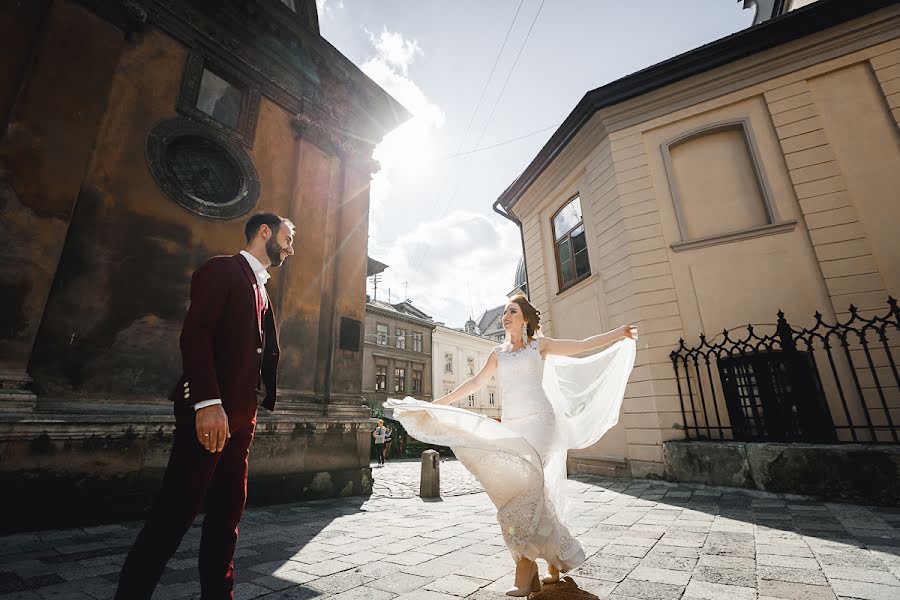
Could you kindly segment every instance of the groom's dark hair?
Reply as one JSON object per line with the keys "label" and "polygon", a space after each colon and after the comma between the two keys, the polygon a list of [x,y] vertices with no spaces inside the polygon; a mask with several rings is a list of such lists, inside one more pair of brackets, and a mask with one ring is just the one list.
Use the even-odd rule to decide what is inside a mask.
{"label": "groom's dark hair", "polygon": [[293,224],[288,220],[274,213],[268,212],[259,212],[250,217],[245,226],[245,236],[248,243],[256,236],[259,230],[262,225],[267,225],[275,235],[283,223],[293,229]]}

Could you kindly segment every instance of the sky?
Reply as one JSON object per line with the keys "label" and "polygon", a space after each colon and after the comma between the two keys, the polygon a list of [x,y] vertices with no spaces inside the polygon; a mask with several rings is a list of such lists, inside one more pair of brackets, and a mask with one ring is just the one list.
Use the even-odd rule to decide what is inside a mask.
{"label": "sky", "polygon": [[368,255],[388,265],[378,289],[378,300],[397,302],[407,299],[437,320],[455,327],[506,301],[522,251],[518,228],[493,211],[492,206],[502,191],[521,173],[585,93],[621,77],[749,26],[754,15],[735,0],[420,0],[317,0],[321,35],[415,115],[387,136],[374,150],[382,169],[372,179]]}

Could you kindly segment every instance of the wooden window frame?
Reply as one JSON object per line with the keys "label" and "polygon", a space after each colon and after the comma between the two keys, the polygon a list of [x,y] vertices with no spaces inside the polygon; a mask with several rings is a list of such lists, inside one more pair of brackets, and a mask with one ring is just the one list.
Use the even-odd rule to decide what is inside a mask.
{"label": "wooden window frame", "polygon": [[413,369],[411,379],[411,393],[418,394],[422,393],[423,385],[423,371],[419,370]]}
{"label": "wooden window frame", "polygon": [[[259,86],[252,83],[250,78],[225,62],[217,59],[208,51],[195,47],[190,52],[185,63],[181,87],[176,104],[177,112],[196,121],[202,122],[247,147],[253,147],[256,126],[258,119],[261,92]],[[236,128],[232,128],[196,107],[204,70],[208,70],[241,91],[241,105]]]}
{"label": "wooden window frame", "polygon": [[[387,366],[383,365],[375,365],[375,391],[387,391]],[[379,375],[383,375],[383,379],[379,380]]]}
{"label": "wooden window frame", "polygon": [[406,367],[394,367],[394,381],[395,393],[406,393]]}
{"label": "wooden window frame", "polygon": [[[582,218],[578,225],[573,226],[562,238],[557,239],[554,222],[555,218],[568,206],[573,202],[576,198],[580,200],[580,193],[576,193],[570,197],[553,214],[550,219],[551,235],[554,251],[558,285],[558,293],[562,293],[588,278],[592,275],[590,263],[589,249],[587,246],[587,230],[585,226],[582,205]],[[568,237],[571,248],[571,232],[580,226],[585,227],[585,252],[588,252],[588,270],[585,274],[578,276],[568,283],[563,283],[562,270],[559,253],[559,242]],[[572,267],[574,273],[575,271],[575,253],[572,251]]]}

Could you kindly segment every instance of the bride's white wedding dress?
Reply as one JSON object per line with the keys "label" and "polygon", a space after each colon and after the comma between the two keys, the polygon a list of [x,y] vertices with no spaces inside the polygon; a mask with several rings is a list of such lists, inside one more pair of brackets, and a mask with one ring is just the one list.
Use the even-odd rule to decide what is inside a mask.
{"label": "bride's white wedding dress", "polygon": [[408,397],[402,400],[390,399],[384,405],[413,437],[424,442],[451,447],[459,460],[480,482],[497,509],[497,517],[507,546],[516,562],[525,557],[532,560],[542,558],[562,571],[569,571],[585,561],[584,550],[565,525],[566,450],[589,447],[617,422],[627,381],[635,360],[635,342],[625,338],[601,352],[584,358],[549,356],[544,360],[539,350],[540,339],[536,339],[519,351],[511,352],[500,346],[495,347],[498,358],[498,375],[502,397],[502,423],[466,410],[446,405],[435,405]]}

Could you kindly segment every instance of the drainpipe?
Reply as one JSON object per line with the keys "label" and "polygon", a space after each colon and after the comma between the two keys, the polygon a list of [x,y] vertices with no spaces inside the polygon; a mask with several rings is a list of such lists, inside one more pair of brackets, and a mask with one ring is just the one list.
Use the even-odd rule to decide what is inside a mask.
{"label": "drainpipe", "polygon": [[493,204],[493,211],[517,225],[520,231],[520,237],[522,248],[523,263],[525,267],[526,276],[525,289],[526,295],[528,295],[530,291],[529,272],[527,266],[527,258],[525,254],[524,235],[523,224],[519,218],[515,216],[512,212],[507,210],[502,205],[499,199]]}

